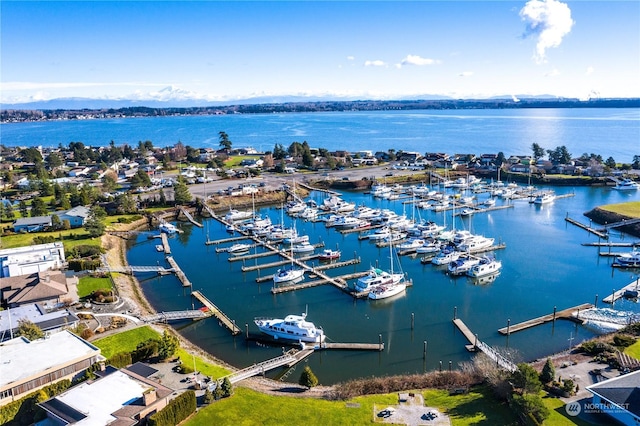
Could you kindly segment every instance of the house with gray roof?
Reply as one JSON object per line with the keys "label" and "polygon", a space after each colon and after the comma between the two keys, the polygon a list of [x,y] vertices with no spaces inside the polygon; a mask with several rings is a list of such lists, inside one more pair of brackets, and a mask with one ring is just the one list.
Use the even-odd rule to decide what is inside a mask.
{"label": "house with gray roof", "polygon": [[77,206],[72,209],[60,212],[55,212],[59,217],[61,222],[68,220],[70,224],[71,228],[75,228],[83,226],[90,215],[90,209],[84,206]]}
{"label": "house with gray roof", "polygon": [[593,394],[592,403],[587,403],[582,409],[586,412],[599,412],[604,413],[622,424],[629,425],[636,425],[640,424],[640,370],[634,372],[609,379],[586,387],[587,390]]}
{"label": "house with gray roof", "polygon": [[16,220],[13,224],[14,232],[36,232],[52,226],[52,221],[51,216],[38,216],[34,217],[30,217],[20,218]]}
{"label": "house with gray roof", "polygon": [[48,309],[52,309],[66,302],[72,303],[78,300],[77,286],[78,278],[76,277],[67,278],[65,274],[61,272],[52,270],[5,278],[0,278],[0,300],[3,307],[16,307],[27,304],[36,303],[40,303]]}
{"label": "house with gray roof", "polygon": [[21,321],[28,321],[38,326],[42,331],[50,333],[58,332],[68,327],[76,327],[79,322],[79,317],[67,309],[56,310],[50,311],[40,304],[34,303],[0,311],[0,342],[13,338],[17,333]]}

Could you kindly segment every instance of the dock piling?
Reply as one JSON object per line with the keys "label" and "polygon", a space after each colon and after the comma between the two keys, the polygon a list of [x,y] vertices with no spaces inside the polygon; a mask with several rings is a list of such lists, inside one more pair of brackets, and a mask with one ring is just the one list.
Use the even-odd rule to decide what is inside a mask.
{"label": "dock piling", "polygon": [[597,308],[598,296],[598,294],[595,295],[594,307]]}
{"label": "dock piling", "polygon": [[439,363],[439,371],[442,372],[442,360],[440,360]]}
{"label": "dock piling", "polygon": [[553,313],[553,322],[555,323],[556,318],[556,314],[557,308],[558,307],[554,306]]}
{"label": "dock piling", "polygon": [[507,322],[507,336],[511,335],[510,334],[510,319],[508,319]]}
{"label": "dock piling", "polygon": [[[413,312],[411,314],[411,330],[414,330],[414,320],[415,316]],[[425,344],[426,346],[426,343]]]}
{"label": "dock piling", "polygon": [[457,317],[457,306],[454,306],[454,310],[453,319],[455,320]]}
{"label": "dock piling", "polygon": [[427,352],[427,342],[428,341],[424,340],[423,345],[423,360],[426,360]]}
{"label": "dock piling", "polygon": [[379,334],[379,343],[380,351],[384,350],[383,349],[382,334]]}
{"label": "dock piling", "polygon": [[453,361],[449,360],[449,372],[452,372],[452,362]]}

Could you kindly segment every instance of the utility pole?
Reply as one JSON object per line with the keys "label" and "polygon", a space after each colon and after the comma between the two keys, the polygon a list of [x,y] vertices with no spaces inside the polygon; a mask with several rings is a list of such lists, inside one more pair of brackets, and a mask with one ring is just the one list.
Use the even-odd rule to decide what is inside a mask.
{"label": "utility pole", "polygon": [[568,353],[569,357],[569,363],[571,366],[571,355],[572,341],[574,338],[572,332],[570,332],[570,338],[568,339],[569,343],[569,349]]}

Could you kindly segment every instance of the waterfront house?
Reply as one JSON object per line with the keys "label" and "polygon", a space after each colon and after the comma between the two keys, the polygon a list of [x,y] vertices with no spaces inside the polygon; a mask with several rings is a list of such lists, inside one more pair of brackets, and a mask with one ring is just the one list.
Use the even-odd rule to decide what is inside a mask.
{"label": "waterfront house", "polygon": [[47,270],[60,269],[65,265],[65,257],[64,248],[62,242],[48,243],[0,250],[0,278],[24,275]]}
{"label": "waterfront house", "polygon": [[17,219],[13,224],[14,232],[36,232],[48,228],[52,226],[52,221],[51,216],[46,216],[26,217]]}
{"label": "waterfront house", "polygon": [[586,412],[600,412],[606,414],[622,424],[629,425],[636,425],[640,424],[640,370],[596,383],[585,388],[592,393],[592,403],[586,403],[583,409]]}
{"label": "waterfront house", "polygon": [[146,418],[164,408],[175,394],[173,390],[128,369],[123,368],[119,370],[102,372],[95,372],[100,378],[96,380],[86,381],[38,405],[46,411],[49,419],[55,424],[66,425],[78,422],[89,425],[125,425],[146,424]]}
{"label": "waterfront house", "polygon": [[54,271],[44,271],[24,275],[0,278],[0,299],[2,307],[15,307],[27,304],[36,303],[42,304],[45,308],[50,309],[56,308],[64,303],[70,303],[78,301],[77,287],[78,281],[78,277],[66,277],[65,273]]}
{"label": "waterfront house", "polygon": [[59,217],[61,222],[68,220],[72,228],[75,228],[83,226],[90,215],[90,211],[87,207],[81,206],[77,206],[72,209],[60,212],[55,212]]}
{"label": "waterfront house", "polygon": [[100,349],[67,330],[49,335],[45,338],[31,341],[24,337],[18,337],[7,341],[0,344],[0,357],[2,361],[0,365],[0,406],[5,405],[46,386],[64,379],[71,379],[84,373],[85,370],[95,363],[104,359],[100,354]]}
{"label": "waterfront house", "polygon": [[40,304],[36,303],[32,303],[21,306],[0,311],[0,341],[11,339],[17,332],[21,321],[28,321],[39,327],[43,332],[50,333],[58,332],[70,327],[73,328],[77,326],[79,322],[79,318],[74,313],[67,309],[54,310],[50,311]]}

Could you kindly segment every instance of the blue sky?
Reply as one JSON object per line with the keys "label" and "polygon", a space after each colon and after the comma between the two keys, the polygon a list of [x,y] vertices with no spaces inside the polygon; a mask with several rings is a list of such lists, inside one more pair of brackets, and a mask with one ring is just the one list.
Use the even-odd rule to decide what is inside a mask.
{"label": "blue sky", "polygon": [[547,0],[513,1],[395,1],[391,2],[343,1],[174,2],[164,1],[124,2],[34,2],[3,0],[1,4],[0,96],[3,104],[66,97],[125,98],[197,97],[209,100],[230,100],[252,96],[278,96],[293,95],[390,99],[431,94],[470,98],[500,95],[546,94],[571,97],[640,97],[640,1],[569,1]]}

